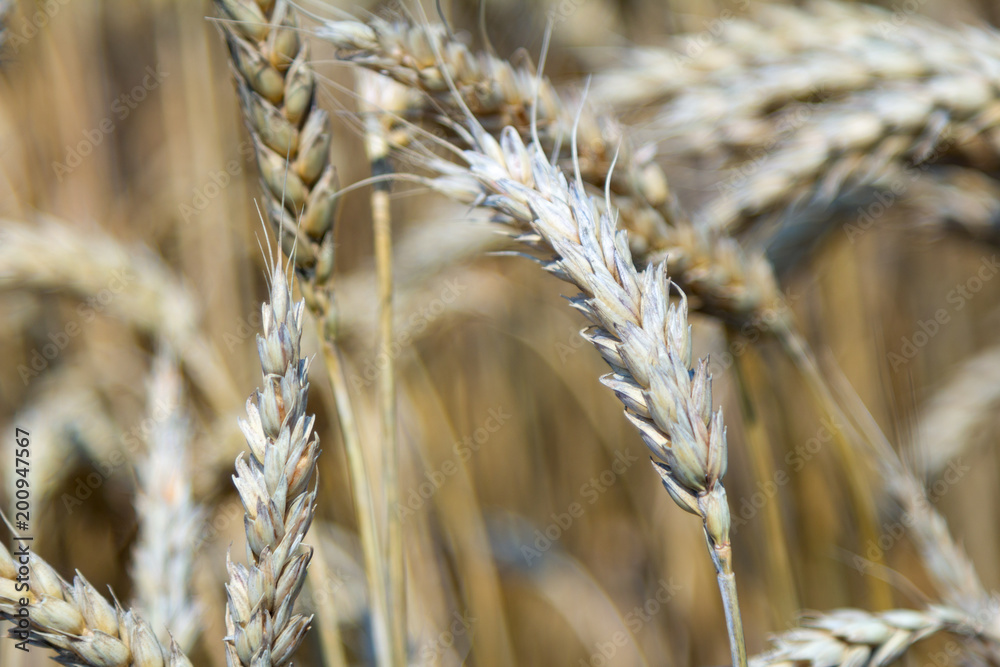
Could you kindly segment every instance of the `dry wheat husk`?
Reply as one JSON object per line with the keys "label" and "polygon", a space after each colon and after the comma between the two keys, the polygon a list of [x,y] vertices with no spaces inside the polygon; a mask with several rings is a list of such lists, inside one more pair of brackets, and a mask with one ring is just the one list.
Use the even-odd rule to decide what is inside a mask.
{"label": "dry wheat husk", "polygon": [[[154,628],[134,611],[111,605],[78,573],[71,585],[63,580],[49,564],[32,552],[25,563],[20,562],[21,556],[16,552],[17,562],[4,546],[0,543],[0,616],[15,623],[22,598],[27,600],[31,620],[30,643],[57,651],[61,664],[83,667],[191,667],[191,663],[175,642],[165,645],[158,640]],[[18,577],[25,565],[30,571],[30,590],[22,592],[18,586]]]}

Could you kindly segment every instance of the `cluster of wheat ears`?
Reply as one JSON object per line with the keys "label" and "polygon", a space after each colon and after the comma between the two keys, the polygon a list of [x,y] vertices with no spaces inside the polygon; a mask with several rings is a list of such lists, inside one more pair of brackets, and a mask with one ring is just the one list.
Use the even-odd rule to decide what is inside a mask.
{"label": "cluster of wheat ears", "polygon": [[[385,351],[396,342],[395,323],[407,315],[419,273],[490,249],[522,255],[571,287],[568,303],[585,320],[581,335],[609,367],[598,381],[614,393],[651,456],[652,469],[677,507],[698,517],[720,594],[733,666],[804,664],[816,667],[888,665],[931,634],[950,633],[960,641],[956,662],[1000,665],[1000,597],[989,591],[928,496],[923,477],[875,423],[848,384],[812,350],[777,278],[819,245],[858,198],[888,192],[911,212],[912,234],[957,233],[985,244],[997,241],[1000,188],[989,175],[1000,162],[1000,34],[988,28],[946,28],[921,18],[862,6],[818,3],[801,10],[775,7],[725,22],[706,49],[704,35],[674,38],[663,48],[634,48],[578,85],[558,89],[544,74],[552,21],[537,64],[499,57],[487,42],[478,50],[414,5],[386,14],[333,19],[308,13],[286,0],[215,0],[214,27],[224,40],[260,183],[259,204],[269,292],[256,337],[262,376],[238,424],[246,443],[231,477],[242,504],[246,555],[227,560],[224,654],[228,666],[289,665],[310,629],[319,632],[324,665],[347,664],[335,610],[317,604],[314,616],[296,606],[310,568],[322,567],[308,534],[323,493],[316,466],[322,451],[310,399],[309,367],[322,364],[329,381],[358,529],[370,662],[391,667],[419,662],[408,563],[418,545],[405,540],[400,491],[403,466],[396,357],[386,354],[375,375],[373,403],[353,385],[344,337],[361,333]],[[69,666],[184,665],[199,633],[193,554],[204,512],[193,500],[196,473],[185,459],[189,435],[179,366],[221,415],[234,392],[187,311],[190,297],[157,256],[138,257],[107,237],[78,233],[49,218],[28,224],[3,219],[0,275],[19,286],[100,291],[104,267],[117,266],[131,276],[129,289],[108,307],[141,330],[155,332],[163,349],[150,374],[149,409],[170,405],[137,461],[139,532],[131,607],[106,598],[80,574],[69,583],[35,553],[30,558],[30,591],[18,587],[20,563],[0,545],[0,614],[16,623],[21,606],[30,609],[30,640]],[[739,599],[739,560],[731,536],[734,519],[724,480],[728,468],[727,417],[714,401],[710,358],[696,358],[689,313],[720,323],[730,341],[776,341],[809,390],[809,398],[836,426],[830,434],[861,534],[878,539],[877,511],[887,498],[903,510],[909,535],[935,594],[910,608],[803,611],[795,628],[773,635],[767,651],[748,658]],[[405,249],[393,248],[392,193],[409,185],[486,214],[503,241],[435,239],[418,247],[423,268],[405,265]],[[937,407],[917,440],[930,472],[942,469],[1000,397],[995,350],[971,366]],[[342,197],[367,193],[374,237],[375,329],[358,315],[373,303],[337,272],[336,227],[366,222],[340,216]],[[717,184],[691,216],[672,191],[661,164],[683,156],[714,172]],[[326,86],[309,51],[328,48],[355,73],[354,112],[323,108]],[[371,178],[341,184],[331,155],[341,114],[363,138]],[[741,416],[758,475],[769,475],[767,436],[751,413]],[[758,524],[776,543],[784,539],[780,510],[771,506]],[[930,178],[910,178],[928,164],[941,165]],[[369,411],[377,415],[375,434],[361,426]],[[319,346],[315,360],[304,349],[306,338]],[[73,241],[49,248],[53,236]]]}

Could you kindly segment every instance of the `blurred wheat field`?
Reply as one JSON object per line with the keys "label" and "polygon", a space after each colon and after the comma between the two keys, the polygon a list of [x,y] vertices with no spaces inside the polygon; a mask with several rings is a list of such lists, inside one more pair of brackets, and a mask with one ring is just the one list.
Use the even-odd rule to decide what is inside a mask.
{"label": "blurred wheat field", "polygon": [[[592,104],[596,140],[580,143],[586,187],[621,210],[638,272],[662,259],[691,301],[693,357],[707,357],[728,437],[729,534],[748,653],[762,655],[774,634],[839,608],[866,610],[865,618],[825,616],[810,631],[824,636],[810,654],[770,654],[750,664],[883,665],[896,658],[914,665],[997,664],[1000,514],[998,438],[998,207],[999,11],[987,0],[884,2],[864,40],[855,36],[849,4],[621,0],[442,2],[447,37],[533,74],[552,26],[544,72],[560,95],[538,141],[568,160],[571,139],[550,129]],[[730,665],[726,619],[700,521],[679,510],[648,462],[651,453],[600,378],[613,371],[579,332],[587,323],[566,302],[580,291],[551,279],[489,220],[513,213],[434,192],[444,141],[466,151],[478,146],[441,118],[465,119],[432,68],[403,63],[420,71],[403,91],[366,72],[392,68],[322,32],[334,22],[399,22],[419,30],[441,22],[436,5],[310,2],[297,4],[301,61],[316,73],[310,112],[329,114],[329,160],[339,189],[332,231],[306,239],[332,248],[332,314],[325,330],[308,305],[300,329],[320,454],[315,464],[316,512],[303,543],[314,549],[296,609],[312,621],[293,659],[303,665],[380,664],[379,613],[405,628],[406,649],[394,664],[491,665]],[[266,330],[260,304],[275,299],[273,216],[241,105],[256,94],[237,65],[215,2],[19,1],[5,11],[0,79],[0,368],[0,501],[9,520],[17,510],[16,428],[30,432],[31,548],[68,582],[79,572],[100,594],[143,616],[123,664],[185,664],[168,655],[171,638],[195,666],[227,664],[227,585],[235,586],[226,559],[247,563],[246,526],[233,461],[247,450],[247,398],[262,382],[257,336]],[[333,329],[371,482],[374,516],[401,525],[406,604],[384,608],[392,593],[372,591],[363,514],[329,352]],[[761,265],[818,366],[818,376],[805,374],[783,338],[747,306]],[[815,392],[818,379],[850,418],[878,425],[913,479],[866,450]],[[380,242],[372,221],[388,213],[392,232],[393,318],[388,347],[379,320]],[[399,502],[386,489],[384,368],[394,366]],[[369,117],[386,123],[391,170],[424,179],[350,187],[372,176]],[[870,115],[890,114],[933,89],[938,95],[926,119],[872,126]],[[489,133],[510,122],[529,141],[530,97],[481,119]],[[0,666],[41,665],[57,654],[39,645],[27,652],[0,641]],[[871,615],[891,610],[950,610],[931,620]],[[324,282],[297,264],[294,298]],[[931,511],[899,506],[920,480]],[[738,298],[713,300],[713,280],[739,282]],[[385,107],[404,99],[396,119],[373,113],[370,93]],[[142,655],[137,638],[164,646],[161,661]],[[677,257],[708,242],[707,260]],[[730,220],[710,208],[729,193]],[[44,565],[32,565],[36,578],[57,588]],[[948,568],[958,569],[954,590],[941,590]],[[948,542],[929,557],[926,539]],[[285,114],[291,101],[268,101]]]}

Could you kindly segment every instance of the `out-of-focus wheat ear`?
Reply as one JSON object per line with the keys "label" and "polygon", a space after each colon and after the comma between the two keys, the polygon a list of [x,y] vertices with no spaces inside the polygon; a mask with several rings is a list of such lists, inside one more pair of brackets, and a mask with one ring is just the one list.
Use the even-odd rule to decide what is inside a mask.
{"label": "out-of-focus wheat ear", "polygon": [[772,637],[772,649],[750,659],[750,667],[789,667],[796,664],[805,667],[885,667],[899,658],[916,643],[938,632],[950,632],[968,639],[974,638],[994,642],[993,638],[983,634],[981,624],[961,611],[949,607],[933,606],[923,610],[897,609],[875,613],[854,609],[839,609],[828,612],[809,612],[803,615],[800,627]]}
{"label": "out-of-focus wheat ear", "polygon": [[667,260],[673,279],[691,296],[694,307],[738,326],[748,324],[768,332],[775,321],[781,326],[789,315],[766,259],[759,253],[748,255],[725,235],[696,227],[681,207],[660,168],[645,151],[631,151],[629,137],[613,116],[602,111],[590,95],[586,100],[565,101],[548,79],[538,75],[532,67],[516,67],[491,53],[473,51],[453,38],[444,26],[371,18],[367,22],[344,20],[324,22],[316,34],[337,47],[339,58],[384,74],[435,102],[424,110],[433,110],[435,119],[443,109],[451,121],[445,128],[468,122],[463,115],[467,110],[483,129],[497,138],[506,127],[514,128],[525,142],[533,132],[529,121],[536,119],[534,131],[546,152],[567,144],[576,135],[576,160],[564,159],[563,166],[567,173],[579,171],[584,181],[601,192],[608,183],[618,219],[628,232],[635,260],[642,266]]}
{"label": "out-of-focus wheat ear", "polygon": [[934,394],[926,405],[921,406],[918,423],[909,450],[922,476],[934,477],[943,472],[950,463],[959,461],[962,454],[975,445],[977,433],[995,418],[1000,404],[1000,347],[995,346],[977,354],[959,368],[948,382]]}
{"label": "out-of-focus wheat ear", "polygon": [[217,413],[223,414],[239,403],[239,396],[216,346],[199,332],[197,302],[189,289],[157,254],[142,246],[124,244],[99,229],[45,216],[30,222],[0,219],[0,231],[5,239],[0,245],[0,288],[63,289],[84,299],[98,296],[113,279],[121,280],[125,286],[107,306],[107,312],[148,335],[165,340],[176,352],[192,380],[209,400]]}
{"label": "out-of-focus wheat ear", "polygon": [[287,0],[260,2],[255,0],[216,0],[229,50],[244,120],[253,141],[265,202],[264,208],[286,254],[293,258],[307,305],[329,327],[333,326],[333,313],[327,284],[333,271],[333,227],[338,187],[335,169],[330,160],[332,129],[329,114],[316,105],[315,76],[309,60],[308,44],[301,38],[296,14]]}
{"label": "out-of-focus wheat ear", "polygon": [[90,667],[132,666],[137,667],[188,667],[192,664],[174,641],[167,645],[160,642],[150,625],[133,610],[125,610],[110,603],[79,573],[70,585],[45,561],[33,553],[28,556],[27,566],[30,572],[30,590],[22,591],[18,581],[21,555],[16,562],[5,546],[0,543],[0,617],[17,624],[22,599],[27,600],[30,622],[28,643],[53,649],[63,664]]}
{"label": "out-of-focus wheat ear", "polygon": [[300,348],[305,303],[294,301],[281,261],[275,262],[270,273],[270,300],[262,305],[262,334],[256,338],[263,375],[263,387],[254,392],[247,401],[247,417],[239,422],[250,452],[237,458],[234,480],[245,510],[247,566],[229,561],[226,650],[228,665],[281,667],[288,664],[308,629],[312,618],[293,613],[295,601],[304,581],[313,550],[302,543],[316,510],[316,492],[312,484],[318,453],[318,437],[313,431],[315,416],[307,412],[308,390],[308,360],[301,357]]}
{"label": "out-of-focus wheat ear", "polygon": [[[927,572],[944,601],[977,620],[991,637],[1000,638],[1000,601],[984,587],[973,564],[961,545],[952,538],[945,520],[930,502],[922,482],[916,478],[909,466],[901,459],[849,383],[835,367],[823,369],[832,388],[836,390],[839,403],[831,395],[828,399],[834,414],[844,423],[851,436],[850,440],[858,449],[861,455],[870,459],[880,474],[885,493],[896,502],[905,513],[906,525]],[[995,655],[1000,659],[1000,641],[993,648]]]}
{"label": "out-of-focus wheat ear", "polygon": [[160,640],[166,642],[169,636],[184,650],[190,649],[199,631],[201,610],[194,601],[192,587],[194,560],[193,550],[204,513],[192,500],[189,449],[191,434],[183,408],[184,396],[181,375],[169,352],[163,350],[155,357],[148,395],[147,412],[154,426],[146,441],[146,450],[138,461],[136,470],[139,486],[136,507],[139,525],[138,540],[133,552],[131,573],[135,588],[134,607],[143,611],[147,620]]}

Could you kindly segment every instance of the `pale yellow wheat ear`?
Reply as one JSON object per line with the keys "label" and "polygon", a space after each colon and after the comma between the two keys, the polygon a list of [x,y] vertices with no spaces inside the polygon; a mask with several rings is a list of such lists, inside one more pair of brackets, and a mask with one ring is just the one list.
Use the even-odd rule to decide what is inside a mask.
{"label": "pale yellow wheat ear", "polygon": [[136,467],[139,485],[136,508],[139,525],[139,535],[133,554],[131,574],[135,589],[134,605],[145,612],[145,617],[162,642],[170,635],[182,649],[189,650],[197,638],[202,610],[194,601],[192,586],[195,553],[194,549],[204,516],[203,511],[193,500],[190,479],[190,449],[192,435],[185,409],[181,374],[169,351],[161,350],[154,360],[147,400],[147,414],[154,425]]}
{"label": "pale yellow wheat ear", "polygon": [[228,665],[287,666],[309,627],[311,618],[292,612],[313,551],[303,543],[316,509],[316,492],[310,488],[318,454],[318,437],[313,432],[314,416],[307,413],[308,387],[308,361],[299,355],[305,303],[294,301],[281,261],[271,264],[269,301],[262,305],[263,334],[257,338],[264,385],[247,400],[247,418],[239,422],[251,453],[237,458],[234,480],[245,510],[247,566],[229,561],[226,652]]}
{"label": "pale yellow wheat ear", "polygon": [[337,405],[338,421],[348,459],[373,608],[372,633],[379,664],[398,664],[406,659],[393,652],[406,641],[392,636],[401,629],[392,619],[389,606],[387,595],[391,577],[379,537],[379,520],[338,337],[337,317],[331,284],[335,257],[333,228],[338,190],[335,170],[329,158],[332,135],[330,116],[316,104],[315,76],[306,43],[302,41],[295,12],[286,0],[216,0],[215,4],[223,18],[220,23],[226,37],[243,115],[253,142],[262,183],[267,217],[285,253],[294,259],[297,281],[306,305],[317,321],[323,356]]}
{"label": "pale yellow wheat ear", "polygon": [[[645,155],[630,149],[631,140],[612,114],[602,111],[591,94],[585,101],[558,91],[549,80],[530,67],[517,67],[489,52],[477,52],[455,39],[443,25],[402,19],[391,21],[375,17],[364,20],[322,21],[316,34],[337,48],[339,59],[379,72],[424,95],[425,105],[419,105],[420,98],[406,97],[407,111],[439,124],[442,111],[448,121],[443,126],[451,135],[456,123],[465,123],[463,114],[469,112],[486,132],[497,138],[504,127],[513,127],[525,141],[537,138],[544,152],[560,156],[567,173],[578,171],[585,182],[601,193],[609,184],[618,222],[629,231],[631,252],[639,265],[667,261],[672,277],[691,297],[693,307],[739,327],[747,324],[765,332],[787,326],[789,316],[767,260],[758,252],[747,254],[725,234],[695,226],[674,197],[660,168]],[[577,146],[575,161],[568,156],[571,141]]]}
{"label": "pale yellow wheat ear", "polygon": [[440,173],[432,185],[450,198],[495,211],[496,218],[547,270],[581,291],[570,303],[592,324],[582,335],[596,347],[613,371],[602,379],[626,406],[626,413],[658,461],[656,467],[669,494],[680,507],[700,517],[723,598],[730,635],[733,665],[745,665],[746,657],[729,540],[730,514],[722,479],[727,467],[726,435],[721,410],[713,413],[711,383],[706,359],[693,362],[686,296],[680,291],[679,301],[671,303],[672,284],[662,264],[636,270],[629,248],[627,232],[616,231],[609,203],[587,197],[582,181],[570,181],[537,144],[525,145],[515,128],[504,128],[498,142],[473,120],[469,118],[471,142],[463,152],[464,165],[434,159],[427,167]]}
{"label": "pale yellow wheat ear", "polygon": [[[48,563],[27,549],[30,543],[22,541],[15,535],[15,548],[13,554],[0,543],[0,616],[18,626],[18,616],[22,600],[27,600],[27,609],[30,620],[28,643],[54,650],[62,664],[86,667],[102,667],[121,665],[139,667],[189,667],[193,665],[175,642],[161,643],[151,625],[136,612],[109,603],[79,572],[71,584],[62,579]],[[30,588],[26,593],[18,582],[26,565],[30,574]]]}

